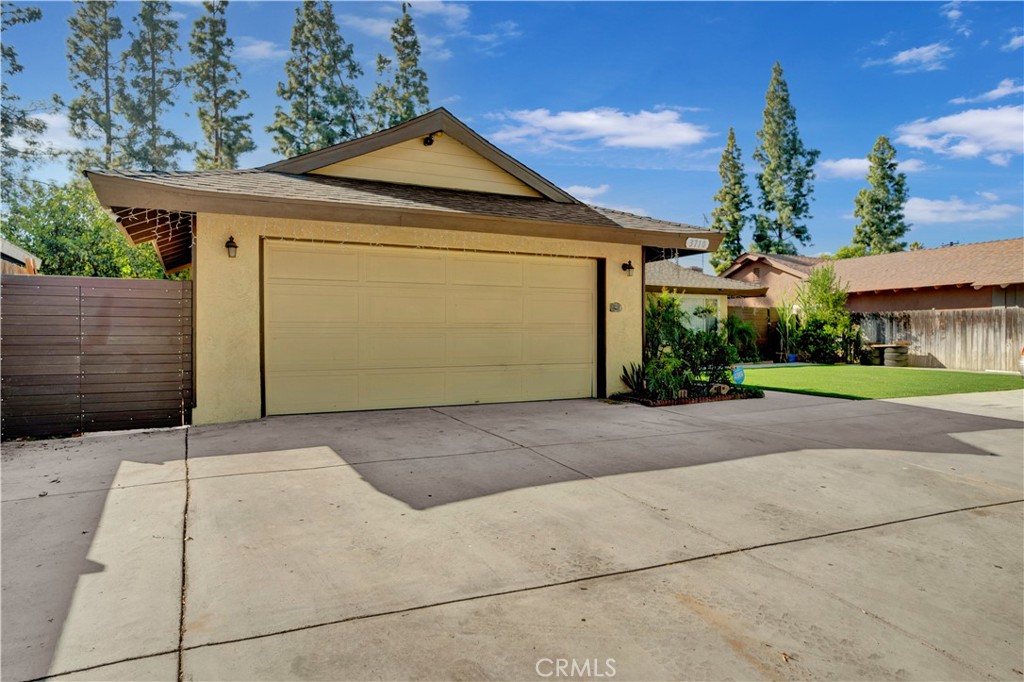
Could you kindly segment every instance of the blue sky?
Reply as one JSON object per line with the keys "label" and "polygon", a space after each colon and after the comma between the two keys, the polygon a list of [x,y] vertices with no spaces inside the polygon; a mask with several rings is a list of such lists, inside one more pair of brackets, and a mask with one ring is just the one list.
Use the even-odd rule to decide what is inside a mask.
{"label": "blue sky", "polygon": [[[911,238],[930,246],[1022,237],[1024,190],[1024,3],[849,2],[825,3],[416,2],[411,9],[422,40],[432,106],[444,106],[511,155],[580,198],[598,204],[702,226],[709,219],[720,180],[716,171],[729,127],[734,127],[754,192],[754,150],[772,64],[782,62],[804,143],[821,151],[809,229],[814,242],[803,253],[831,252],[849,242],[853,228],[853,197],[865,184],[866,156],[879,134],[889,135],[909,176]],[[275,160],[265,127],[272,120],[277,80],[283,79],[295,3],[235,1],[227,16],[255,130],[258,150],[242,158],[244,167]],[[3,38],[15,47],[26,70],[8,83],[25,100],[44,100],[57,93],[70,98],[64,45],[71,2],[42,2],[43,21],[14,28]],[[388,33],[399,3],[339,2],[334,5],[344,34],[367,72],[361,90],[370,93],[376,53],[389,50]],[[198,141],[199,131],[184,88],[168,120],[187,140]],[[185,50],[192,22],[203,11],[199,2],[174,3],[181,26],[180,44]],[[49,114],[53,144],[70,145],[61,115]],[[59,163],[38,168],[39,177],[66,178]],[[118,7],[128,29],[138,4],[123,1]],[[182,157],[181,168],[191,168],[192,158]]]}

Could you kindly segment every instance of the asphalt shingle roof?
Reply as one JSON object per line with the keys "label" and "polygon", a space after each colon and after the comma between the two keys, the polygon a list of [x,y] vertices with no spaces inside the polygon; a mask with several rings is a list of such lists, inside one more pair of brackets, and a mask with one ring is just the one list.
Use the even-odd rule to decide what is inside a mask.
{"label": "asphalt shingle roof", "polygon": [[698,292],[713,292],[726,294],[732,296],[755,296],[762,295],[766,288],[760,284],[712,276],[689,267],[683,267],[672,261],[656,261],[645,264],[646,285],[650,287],[688,290]]}
{"label": "asphalt shingle roof", "polygon": [[1013,239],[893,253],[834,261],[836,273],[842,282],[853,292],[891,290],[964,284],[976,287],[1024,283],[1024,238]]}
{"label": "asphalt shingle roof", "polygon": [[536,198],[484,193],[315,175],[297,175],[257,169],[236,170],[176,172],[109,170],[89,172],[96,175],[118,177],[178,190],[206,192],[239,197],[254,196],[285,201],[311,201],[399,209],[437,211],[617,228],[671,232],[712,232],[705,228],[639,216],[615,210],[589,206],[581,203],[565,203]]}

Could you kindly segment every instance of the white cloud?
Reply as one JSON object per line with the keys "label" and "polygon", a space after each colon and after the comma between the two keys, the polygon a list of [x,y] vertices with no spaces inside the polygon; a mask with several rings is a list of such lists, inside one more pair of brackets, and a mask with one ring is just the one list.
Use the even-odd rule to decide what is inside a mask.
{"label": "white cloud", "polygon": [[236,49],[235,54],[239,59],[249,61],[280,60],[290,56],[290,49],[280,46],[272,41],[253,38],[248,36],[240,36],[236,41]]}
{"label": "white cloud", "polygon": [[506,112],[498,117],[510,122],[490,137],[496,142],[530,144],[541,149],[548,148],[571,149],[574,142],[595,141],[603,147],[615,148],[671,149],[700,143],[712,134],[705,127],[680,120],[679,112],[667,109],[655,111],[623,112],[617,109],[604,107],[581,111],[565,111],[553,113],[546,109],[526,110]]}
{"label": "white cloud", "polygon": [[609,184],[603,184],[596,187],[581,185],[573,185],[565,188],[565,191],[571,195],[585,202],[590,203],[597,197],[607,193],[610,188]]}
{"label": "white cloud", "polygon": [[[832,160],[828,159],[817,163],[817,169],[821,178],[826,179],[836,178],[841,179],[864,179],[868,172],[870,164],[866,157],[860,158],[844,158]],[[898,163],[898,169],[903,172],[909,174],[931,169],[924,162],[918,159],[909,159]]]}
{"label": "white cloud", "polygon": [[984,199],[990,202],[998,201],[999,196],[992,192],[980,191],[976,193]]}
{"label": "white cloud", "polygon": [[989,102],[1020,93],[1024,93],[1024,85],[1019,84],[1015,79],[1008,78],[1000,81],[994,89],[972,98],[958,97],[950,100],[950,103],[957,104],[961,104],[981,102]]}
{"label": "white cloud", "polygon": [[911,174],[933,169],[933,167],[929,166],[923,161],[919,159],[908,159],[897,163],[899,170],[907,174]]}
{"label": "white cloud", "polygon": [[826,179],[828,178],[861,179],[865,177],[869,168],[869,161],[865,158],[844,158],[833,160],[823,160],[817,164],[817,168],[821,177]]}
{"label": "white cloud", "polygon": [[962,4],[959,0],[955,0],[944,5],[940,8],[940,12],[949,22],[951,28],[957,33],[969,38],[972,32],[968,27],[970,22],[964,20],[961,5]]}
{"label": "white cloud", "polygon": [[178,11],[173,11],[167,14],[167,18],[177,21],[182,21],[188,18],[185,13]]}
{"label": "white cloud", "polygon": [[934,43],[925,46],[903,50],[888,58],[882,59],[874,59],[866,61],[863,66],[867,67],[887,64],[893,66],[897,73],[909,73],[940,70],[945,68],[945,61],[952,57],[954,53],[952,49],[941,43]]}
{"label": "white cloud", "polygon": [[914,197],[908,200],[905,209],[905,215],[908,221],[919,225],[928,224],[946,224],[1006,220],[1012,218],[1022,210],[1019,206],[1012,204],[980,203],[968,203],[954,196],[947,200],[936,200]]}
{"label": "white cloud", "polygon": [[343,33],[345,29],[352,28],[359,32],[374,38],[383,39],[389,39],[392,27],[394,23],[392,19],[369,17],[363,17],[352,15],[338,15],[337,19]]}
{"label": "white cloud", "polygon": [[419,14],[430,15],[439,17],[450,31],[459,31],[464,28],[470,16],[470,10],[467,5],[449,2],[431,1],[411,2],[412,9]]}
{"label": "white cloud", "polygon": [[[33,144],[39,151],[55,154],[65,152],[82,150],[85,146],[82,140],[72,136],[70,132],[70,123],[66,115],[62,113],[38,113],[30,115],[30,118],[43,122],[46,127],[45,131],[38,135],[33,137]],[[10,144],[17,149],[24,149],[29,146],[25,136],[17,135],[11,137]]]}
{"label": "white cloud", "polygon": [[1024,34],[1017,34],[1012,36],[1008,43],[1007,43],[1000,48],[1004,51],[1014,51],[1023,47],[1024,47]]}
{"label": "white cloud", "polygon": [[643,208],[611,204],[601,203],[596,205],[606,208],[646,217],[650,217],[650,212]]}
{"label": "white cloud", "polygon": [[910,147],[928,149],[935,153],[956,158],[973,158],[984,156],[995,165],[1005,165],[1013,154],[1024,154],[1024,105],[979,109],[971,109],[952,115],[932,120],[921,119],[899,126],[897,141]]}

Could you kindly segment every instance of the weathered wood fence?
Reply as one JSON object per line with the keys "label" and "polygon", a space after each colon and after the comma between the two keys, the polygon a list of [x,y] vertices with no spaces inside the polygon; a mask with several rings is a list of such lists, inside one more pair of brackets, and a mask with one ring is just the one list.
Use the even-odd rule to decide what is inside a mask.
{"label": "weathered wood fence", "polygon": [[58,435],[115,429],[169,426],[190,423],[193,402],[192,367],[192,282],[182,281],[4,275],[0,283],[0,435],[4,437]]}
{"label": "weathered wood fence", "polygon": [[978,370],[1018,371],[1018,364],[1024,340],[1024,307],[997,308],[866,313],[853,313],[853,321],[860,325],[865,340],[871,343],[892,343],[900,341],[910,341],[910,367],[941,367],[953,369]]}

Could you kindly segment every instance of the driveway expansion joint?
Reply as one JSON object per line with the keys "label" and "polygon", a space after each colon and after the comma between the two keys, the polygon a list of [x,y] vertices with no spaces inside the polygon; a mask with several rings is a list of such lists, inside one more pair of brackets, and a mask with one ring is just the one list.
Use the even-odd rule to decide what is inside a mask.
{"label": "driveway expansion joint", "polygon": [[535,592],[547,589],[642,573],[702,561],[752,552],[757,550],[799,543],[836,536],[849,534],[931,518],[985,509],[1024,503],[1024,498],[1020,498],[935,512],[858,527],[775,541],[638,567],[506,590],[359,615],[225,640],[213,641],[181,647],[180,653],[206,648],[252,641],[354,622],[423,611],[434,608],[479,601],[492,598]]}
{"label": "driveway expansion joint", "polygon": [[189,530],[188,524],[190,497],[189,462],[189,435],[191,428],[186,428],[185,433],[184,462],[185,478],[185,499],[183,511],[181,564],[181,585],[177,655],[177,682],[184,682],[183,650],[185,631],[186,604],[187,594],[187,549],[189,538],[188,534]]}

